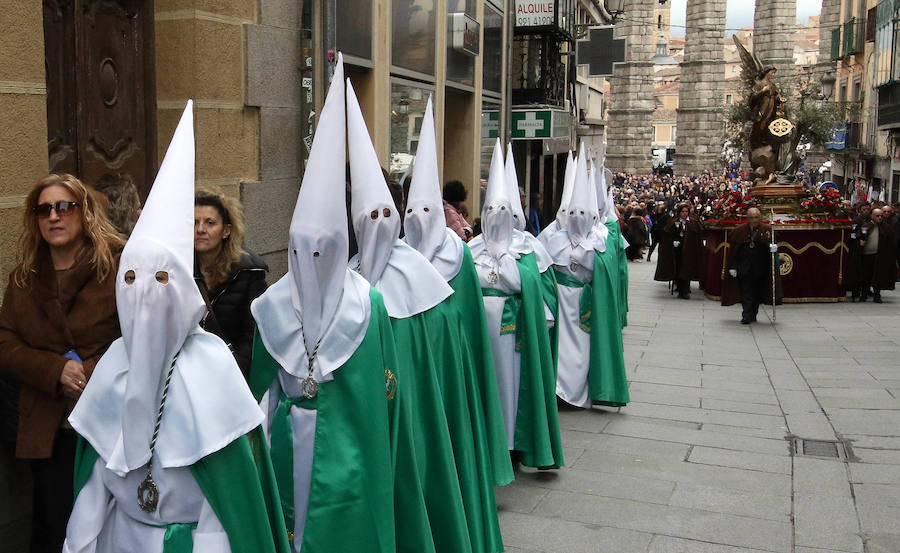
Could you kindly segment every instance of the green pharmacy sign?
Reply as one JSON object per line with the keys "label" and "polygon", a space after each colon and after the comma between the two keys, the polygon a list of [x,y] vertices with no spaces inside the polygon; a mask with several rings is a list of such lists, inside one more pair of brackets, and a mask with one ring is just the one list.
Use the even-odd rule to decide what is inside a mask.
{"label": "green pharmacy sign", "polygon": [[550,138],[552,135],[552,112],[548,110],[543,110],[539,111],[514,111],[511,115],[511,137],[515,139],[532,138]]}

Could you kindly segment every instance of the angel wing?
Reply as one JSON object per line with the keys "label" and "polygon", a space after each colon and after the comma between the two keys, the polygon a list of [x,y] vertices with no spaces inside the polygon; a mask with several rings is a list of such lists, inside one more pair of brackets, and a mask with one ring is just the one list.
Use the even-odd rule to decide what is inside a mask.
{"label": "angel wing", "polygon": [[748,88],[752,87],[758,79],[759,74],[763,68],[763,65],[757,57],[748,51],[735,34],[732,37],[737,48],[737,51],[742,61],[742,66],[741,77],[745,84]]}

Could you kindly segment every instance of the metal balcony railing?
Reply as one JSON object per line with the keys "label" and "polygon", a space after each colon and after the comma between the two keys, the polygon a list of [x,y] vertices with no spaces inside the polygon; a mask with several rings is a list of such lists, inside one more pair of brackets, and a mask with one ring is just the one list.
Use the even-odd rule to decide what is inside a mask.
{"label": "metal balcony railing", "polygon": [[864,51],[865,37],[865,21],[858,21],[855,17],[843,23],[842,57],[847,57]]}

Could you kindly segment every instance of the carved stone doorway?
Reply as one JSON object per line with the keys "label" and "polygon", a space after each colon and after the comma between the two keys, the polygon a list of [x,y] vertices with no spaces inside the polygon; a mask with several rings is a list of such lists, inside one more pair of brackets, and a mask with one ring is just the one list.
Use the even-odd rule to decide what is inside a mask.
{"label": "carved stone doorway", "polygon": [[156,103],[154,49],[154,4],[152,0],[43,0],[47,101],[48,150],[50,172],[70,172],[89,184],[94,184],[105,173],[126,173],[132,176],[142,196],[146,197],[156,172]]}

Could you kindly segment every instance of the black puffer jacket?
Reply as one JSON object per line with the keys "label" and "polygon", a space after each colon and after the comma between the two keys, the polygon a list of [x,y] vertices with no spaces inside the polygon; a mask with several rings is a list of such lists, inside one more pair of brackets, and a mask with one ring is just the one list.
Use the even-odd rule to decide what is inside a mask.
{"label": "black puffer jacket", "polygon": [[[245,377],[249,376],[253,336],[255,324],[250,311],[250,303],[267,289],[265,278],[269,268],[262,259],[252,253],[245,251],[239,261],[233,265],[229,276],[225,283],[207,292],[212,306],[213,313],[206,316],[200,324],[204,329],[222,338],[230,347]],[[199,263],[195,263],[194,278],[202,291],[202,278]]]}

